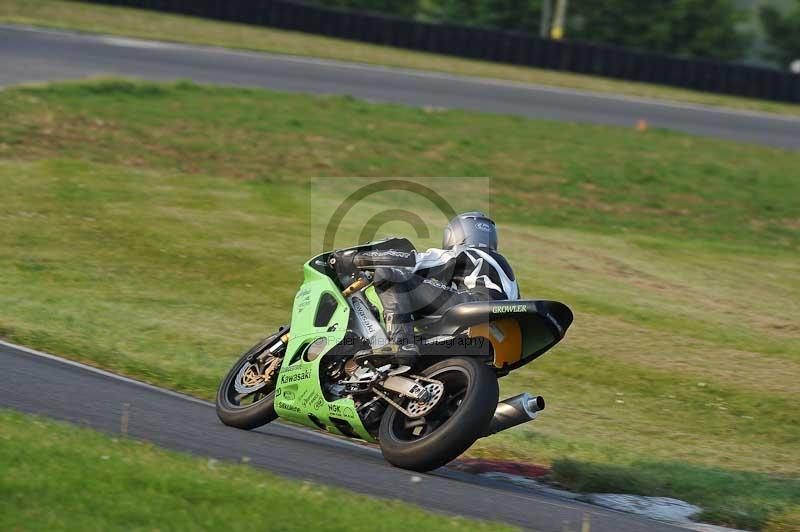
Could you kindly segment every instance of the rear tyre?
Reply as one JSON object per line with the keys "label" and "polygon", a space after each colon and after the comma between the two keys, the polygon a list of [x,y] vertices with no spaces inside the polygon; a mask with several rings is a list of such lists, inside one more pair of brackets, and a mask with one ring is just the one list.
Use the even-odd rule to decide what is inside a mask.
{"label": "rear tyre", "polygon": [[219,386],[216,399],[216,411],[219,419],[226,425],[246,430],[250,430],[269,423],[278,417],[274,408],[275,376],[270,383],[258,384],[258,376],[274,357],[269,357],[261,367],[249,364],[248,360],[252,355],[261,353],[275,341],[277,335],[272,335],[250,349],[236,362]]}
{"label": "rear tyre", "polygon": [[391,406],[386,410],[379,428],[379,442],[385,459],[395,466],[421,472],[433,470],[446,464],[464,452],[484,433],[495,411],[499,396],[497,379],[493,371],[484,363],[474,357],[457,357],[444,360],[425,369],[420,375],[444,382],[445,389],[443,397],[435,408],[421,419],[424,423],[414,422]]}

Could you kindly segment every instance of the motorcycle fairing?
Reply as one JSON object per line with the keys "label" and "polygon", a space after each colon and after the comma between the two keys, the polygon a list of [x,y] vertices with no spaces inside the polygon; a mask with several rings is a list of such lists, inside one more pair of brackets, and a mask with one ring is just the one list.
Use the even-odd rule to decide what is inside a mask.
{"label": "motorcycle fairing", "polygon": [[509,300],[507,301],[486,301],[463,303],[452,307],[444,312],[441,317],[426,324],[424,331],[427,335],[453,336],[466,331],[469,337],[486,337],[492,345],[494,353],[494,365],[497,369],[506,370],[515,369],[533,360],[551,348],[563,338],[573,319],[573,314],[567,306],[560,302],[543,300]]}
{"label": "motorcycle fairing", "polygon": [[[315,428],[320,428],[336,434],[351,437],[358,437],[371,442],[376,441],[364,427],[357,413],[354,402],[350,399],[339,399],[331,402],[327,400],[321,386],[320,367],[325,355],[345,338],[350,317],[349,307],[333,280],[312,265],[313,259],[304,265],[304,282],[297,293],[293,305],[290,337],[277,380],[275,394],[275,411],[281,417],[294,422]],[[324,312],[331,317],[325,324],[320,322],[318,309],[323,297],[330,302],[331,296],[337,304],[335,310]]]}

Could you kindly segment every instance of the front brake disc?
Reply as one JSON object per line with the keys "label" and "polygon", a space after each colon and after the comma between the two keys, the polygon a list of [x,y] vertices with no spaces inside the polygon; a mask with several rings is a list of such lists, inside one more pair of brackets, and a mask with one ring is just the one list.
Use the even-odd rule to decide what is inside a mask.
{"label": "front brake disc", "polygon": [[259,390],[264,387],[266,383],[262,375],[258,373],[258,367],[248,362],[243,365],[235,378],[234,385],[237,392],[244,395],[249,395]]}

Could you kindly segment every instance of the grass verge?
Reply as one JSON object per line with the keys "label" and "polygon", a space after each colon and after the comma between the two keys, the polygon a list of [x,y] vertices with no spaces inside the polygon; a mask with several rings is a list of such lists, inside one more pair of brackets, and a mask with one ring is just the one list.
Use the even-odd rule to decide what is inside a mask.
{"label": "grass verge", "polygon": [[630,96],[664,99],[699,104],[800,116],[800,106],[731,96],[713,94],[663,86],[471,60],[311,35],[301,33],[207,20],[135,9],[83,4],[59,0],[3,0],[0,4],[0,22],[23,24],[197,44],[203,44],[260,51],[326,58],[506,80]]}
{"label": "grass verge", "polygon": [[[646,494],[669,494],[702,505],[713,522],[757,529],[800,503],[797,405],[800,377],[800,267],[796,259],[800,234],[795,203],[799,184],[790,177],[800,162],[800,153],[661,132],[559,124],[457,111],[439,112],[367,103],[344,97],[317,97],[179,83],[168,85],[111,80],[6,90],[0,93],[0,114],[6,118],[0,136],[0,336],[208,398],[236,354],[286,320],[309,248],[311,221],[308,176],[465,176],[449,190],[455,208],[467,210],[481,193],[469,176],[490,176],[493,213],[502,228],[502,249],[518,272],[524,296],[565,300],[577,316],[566,342],[548,355],[501,381],[504,396],[530,389],[549,398],[548,411],[535,423],[480,441],[470,453],[554,464],[557,478],[566,485],[621,490],[627,484]],[[343,237],[354,239],[369,211],[406,198],[374,198],[360,206],[365,214],[344,223]],[[430,207],[414,207],[423,218],[436,219]],[[418,245],[435,244],[437,234]]]}
{"label": "grass verge", "polygon": [[[424,530],[513,530],[509,527],[436,515],[397,501],[379,500],[305,482],[289,481],[249,467],[202,459],[160,449],[147,443],[111,437],[100,433],[36,417],[0,411],[0,463],[4,464],[0,482],[0,529],[9,531],[38,530],[251,530],[254,522],[269,523],[270,530],[400,530],[410,525]],[[258,499],[259,504],[248,504],[245,512],[241,501]]]}

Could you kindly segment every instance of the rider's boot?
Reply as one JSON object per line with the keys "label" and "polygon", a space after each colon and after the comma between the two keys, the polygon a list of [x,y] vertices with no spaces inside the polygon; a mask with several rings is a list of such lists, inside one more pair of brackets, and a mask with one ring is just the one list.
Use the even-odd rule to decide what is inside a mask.
{"label": "rider's boot", "polygon": [[376,270],[375,284],[384,309],[384,314],[389,344],[373,350],[372,354],[387,356],[389,361],[397,365],[414,366],[419,355],[419,350],[415,343],[411,309],[411,301],[408,292],[408,273],[398,268],[380,268]]}
{"label": "rider's boot", "polygon": [[413,327],[410,314],[394,314],[385,315],[388,335],[390,339],[390,343],[389,347],[393,349],[393,362],[399,365],[404,365],[412,367],[415,365],[419,356],[419,350],[415,342]]}
{"label": "rider's boot", "polygon": [[389,347],[393,352],[392,356],[393,362],[399,365],[414,366],[419,355],[419,351],[415,341],[411,308],[411,299],[409,293],[408,275],[406,271],[394,268],[390,268],[391,272],[384,269],[380,273],[379,277],[385,276],[389,282],[383,283],[377,283],[380,297],[383,304],[387,333],[390,343]]}
{"label": "rider's boot", "polygon": [[412,367],[416,364],[419,354],[418,348],[414,341],[413,327],[409,321],[405,321],[405,317],[386,313],[385,317],[389,342],[385,345],[357,353],[356,360],[363,359],[369,359],[374,363],[388,362],[398,366],[407,366]]}

